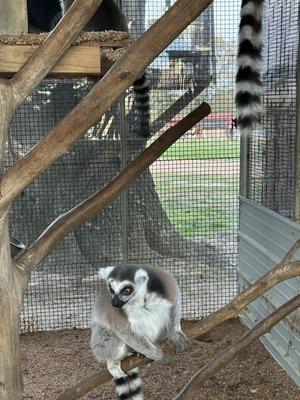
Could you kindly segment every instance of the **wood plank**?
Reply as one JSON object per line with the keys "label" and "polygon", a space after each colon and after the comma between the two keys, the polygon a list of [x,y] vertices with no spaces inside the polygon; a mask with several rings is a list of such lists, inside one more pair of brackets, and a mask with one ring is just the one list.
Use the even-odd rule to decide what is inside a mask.
{"label": "wood plank", "polygon": [[[51,76],[60,75],[99,75],[101,72],[101,52],[99,46],[88,46],[80,45],[78,46],[72,46],[57,63],[51,71]],[[3,76],[11,75],[17,72],[38,47],[39,46],[17,45],[0,45],[0,75],[5,75]]]}
{"label": "wood plank", "polygon": [[0,0],[0,33],[13,34],[26,33],[28,32],[27,9],[27,4],[26,0]]}

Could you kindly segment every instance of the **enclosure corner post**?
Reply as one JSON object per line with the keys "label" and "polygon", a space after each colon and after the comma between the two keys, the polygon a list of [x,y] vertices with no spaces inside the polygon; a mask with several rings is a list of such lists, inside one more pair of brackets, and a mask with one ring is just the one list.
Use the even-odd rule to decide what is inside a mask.
{"label": "enclosure corner post", "polygon": [[239,186],[239,195],[245,197],[247,197],[247,189],[248,167],[248,137],[244,135],[240,135],[240,168],[239,175],[240,179]]}
{"label": "enclosure corner post", "polygon": [[[8,216],[10,204],[0,207],[0,308],[0,400],[21,400],[23,391],[21,370],[20,365],[19,340],[19,319],[22,296],[22,292],[21,281],[15,273],[12,263],[10,248],[8,228]],[[0,82],[0,185],[2,184],[2,180],[4,165],[4,156],[7,136],[14,107],[12,95],[9,85],[3,79]]]}
{"label": "enclosure corner post", "polygon": [[8,210],[1,210],[0,221],[0,316],[0,400],[21,400],[23,391],[22,375],[20,366],[19,331],[19,320],[23,289],[21,282],[16,274],[12,264],[10,249],[8,229]]}
{"label": "enclosure corner post", "polygon": [[[23,291],[25,282],[14,268],[12,262],[10,250],[9,232],[8,225],[8,215],[10,207],[9,203],[0,207],[0,400],[22,400],[23,386],[20,362],[19,329],[19,320]],[[11,86],[7,80],[0,79],[0,196],[2,196],[1,191],[4,166],[4,158],[7,138],[11,120],[15,107],[14,97]],[[0,25],[2,33],[22,33],[27,32],[27,15],[26,0],[4,0],[0,2]]]}

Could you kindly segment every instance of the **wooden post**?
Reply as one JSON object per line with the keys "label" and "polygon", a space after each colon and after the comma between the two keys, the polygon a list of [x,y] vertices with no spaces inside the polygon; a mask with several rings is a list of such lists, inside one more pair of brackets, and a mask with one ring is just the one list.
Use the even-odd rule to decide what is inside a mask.
{"label": "wooden post", "polygon": [[239,185],[239,195],[245,197],[247,197],[247,191],[248,169],[248,136],[242,135],[240,137],[240,161],[239,180],[240,178]]}
{"label": "wooden post", "polygon": [[[22,379],[19,352],[19,316],[22,298],[22,283],[15,274],[19,271],[12,267],[12,261],[10,251],[8,232],[8,220],[9,206],[1,209],[0,216],[0,320],[0,400],[22,400]],[[3,174],[3,167],[4,151],[7,134],[12,114],[10,108],[13,100],[6,89],[6,84],[0,81],[0,147],[1,151],[0,156],[0,178]]]}
{"label": "wooden post", "polygon": [[0,0],[0,33],[11,34],[28,33],[27,5],[26,0]]}
{"label": "wooden post", "polygon": [[[19,316],[20,312],[22,295],[21,282],[15,274],[18,273],[12,267],[8,233],[8,216],[9,208],[1,209],[0,218],[0,255],[1,273],[0,296],[0,400],[21,400],[23,387],[19,351]],[[5,34],[12,34],[27,33],[28,29],[27,16],[27,5],[26,0],[0,0],[0,33]],[[12,112],[11,106],[12,102],[12,98],[6,89],[7,85],[1,79],[0,84],[0,176],[2,179],[3,171],[3,158],[7,133],[9,128]]]}

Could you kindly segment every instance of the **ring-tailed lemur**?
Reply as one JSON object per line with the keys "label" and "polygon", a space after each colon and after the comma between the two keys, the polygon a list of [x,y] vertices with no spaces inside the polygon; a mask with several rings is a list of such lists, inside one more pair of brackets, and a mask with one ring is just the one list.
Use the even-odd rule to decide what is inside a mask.
{"label": "ring-tailed lemur", "polygon": [[242,133],[250,133],[260,123],[263,112],[261,100],[262,92],[261,69],[262,47],[263,47],[262,34],[262,22],[263,16],[264,0],[243,0],[241,7],[241,19],[239,29],[239,46],[237,59],[238,69],[236,80],[236,104],[238,112],[238,124]]}
{"label": "ring-tailed lemur", "polygon": [[[150,137],[150,103],[149,94],[150,88],[145,74],[144,74],[133,83],[134,99],[134,104],[133,109],[134,115],[132,131],[134,135],[146,138]],[[102,31],[107,30],[124,31],[128,32],[127,19],[121,10],[113,0],[103,0],[99,7],[84,29],[86,31]],[[62,16],[64,15],[74,2],[74,0],[60,0],[62,11]]]}
{"label": "ring-tailed lemur", "polygon": [[105,280],[101,282],[100,292],[92,311],[91,334],[91,348],[95,358],[99,361],[105,360],[109,371],[115,379],[117,393],[120,399],[142,400],[141,381],[136,371],[126,374],[121,368],[121,361],[132,352],[136,352],[157,361],[162,360],[164,355],[161,349],[157,346],[158,342],[167,338],[181,348],[187,346],[188,340],[182,331],[180,326],[181,310],[181,303],[179,287],[174,277],[162,269],[148,266],[126,265],[119,265],[100,269],[100,276]]}

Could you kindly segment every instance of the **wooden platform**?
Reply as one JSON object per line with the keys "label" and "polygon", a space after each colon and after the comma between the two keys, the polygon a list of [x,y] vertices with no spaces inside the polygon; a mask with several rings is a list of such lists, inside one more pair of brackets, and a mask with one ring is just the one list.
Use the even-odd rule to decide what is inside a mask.
{"label": "wooden platform", "polygon": [[[119,51],[128,47],[132,40],[127,33],[121,32],[106,31],[97,33],[94,32],[82,34],[52,69],[50,76],[80,76],[93,75],[97,76],[102,75],[106,72],[104,65],[107,51]],[[44,41],[47,37],[47,34],[23,34],[19,35],[0,35],[0,76],[5,77],[13,76]]]}
{"label": "wooden platform", "polygon": [[[51,76],[60,75],[101,75],[101,53],[100,46],[87,46],[81,45],[71,47],[62,57],[54,67],[51,72]],[[22,45],[0,45],[0,74],[7,77],[12,75],[17,72],[30,56],[34,53],[38,46]]]}

